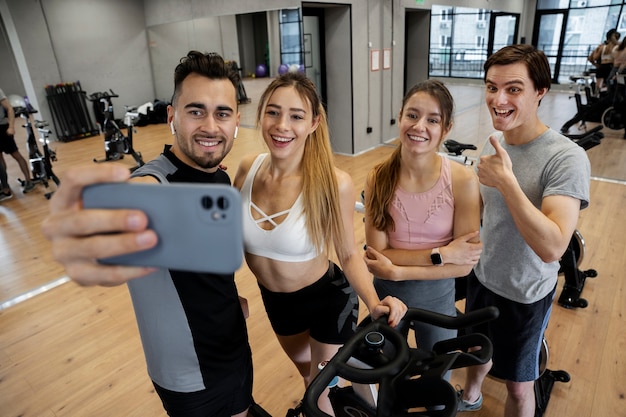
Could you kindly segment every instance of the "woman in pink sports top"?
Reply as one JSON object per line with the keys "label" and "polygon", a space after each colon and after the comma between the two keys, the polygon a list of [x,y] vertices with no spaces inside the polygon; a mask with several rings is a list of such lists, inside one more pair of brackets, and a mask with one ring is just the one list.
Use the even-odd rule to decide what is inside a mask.
{"label": "woman in pink sports top", "polygon": [[[399,116],[399,145],[392,155],[369,173],[365,188],[365,223],[367,248],[365,256],[368,267],[375,277],[375,286],[380,297],[391,295],[401,299],[407,306],[421,308],[455,316],[455,278],[467,275],[478,260],[483,247],[479,240],[480,218],[480,203],[479,184],[474,171],[437,153],[441,144],[451,128],[454,105],[453,98],[444,84],[438,81],[428,80],[414,86],[405,96]],[[421,324],[416,333],[417,344],[430,350],[435,342],[456,336],[456,331]]]}

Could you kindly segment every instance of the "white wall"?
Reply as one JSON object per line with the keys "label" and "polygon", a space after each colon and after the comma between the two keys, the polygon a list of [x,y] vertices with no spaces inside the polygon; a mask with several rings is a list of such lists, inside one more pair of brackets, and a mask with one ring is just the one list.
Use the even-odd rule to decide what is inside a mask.
{"label": "white wall", "polygon": [[[142,0],[2,0],[8,7],[10,17],[14,23],[18,45],[13,45],[13,51],[17,46],[23,51],[30,81],[34,89],[41,119],[51,120],[45,92],[45,85],[79,81],[86,94],[112,89],[121,96],[114,101],[117,116],[122,113],[124,104],[142,104],[155,98],[150,65]],[[3,59],[0,65],[2,71],[8,70]]]}

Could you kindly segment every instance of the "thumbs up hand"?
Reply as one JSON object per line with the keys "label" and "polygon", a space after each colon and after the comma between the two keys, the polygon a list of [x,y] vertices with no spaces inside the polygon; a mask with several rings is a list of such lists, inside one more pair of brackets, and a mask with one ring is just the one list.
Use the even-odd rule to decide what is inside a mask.
{"label": "thumbs up hand", "polygon": [[498,140],[497,137],[493,135],[489,137],[489,141],[495,150],[495,154],[484,156],[481,157],[477,168],[477,172],[480,183],[486,186],[498,188],[498,186],[504,183],[509,176],[513,176],[512,167],[512,163],[508,154],[501,145]]}

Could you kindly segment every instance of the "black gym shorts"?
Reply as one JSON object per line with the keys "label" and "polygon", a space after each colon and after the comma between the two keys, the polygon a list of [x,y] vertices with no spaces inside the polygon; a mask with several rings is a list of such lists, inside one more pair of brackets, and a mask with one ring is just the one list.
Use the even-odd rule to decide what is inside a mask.
{"label": "black gym shorts", "polygon": [[7,124],[5,125],[0,125],[0,152],[7,154],[12,154],[18,150],[15,140],[13,135],[9,135],[6,133],[9,125]]}
{"label": "black gym shorts", "polygon": [[354,333],[358,319],[359,301],[354,289],[350,286],[342,270],[335,263],[330,263],[330,267],[326,274],[313,284],[291,293],[279,293],[270,291],[259,284],[261,294],[272,328],[277,335],[284,336],[296,335],[309,330],[312,338],[319,342],[329,344],[344,344]]}

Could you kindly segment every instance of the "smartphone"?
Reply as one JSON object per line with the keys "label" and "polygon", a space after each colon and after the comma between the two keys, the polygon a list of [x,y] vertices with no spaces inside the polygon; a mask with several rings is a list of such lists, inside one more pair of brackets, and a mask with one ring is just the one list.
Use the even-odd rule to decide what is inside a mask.
{"label": "smartphone", "polygon": [[149,220],[149,228],[155,231],[158,236],[158,244],[153,248],[143,251],[100,259],[101,263],[123,265],[157,267],[178,270],[225,274],[233,273],[241,266],[243,258],[243,237],[241,196],[236,188],[223,184],[173,183],[169,184],[122,183],[105,183],[88,186],[83,191],[83,204],[85,208],[122,209],[137,209],[145,212]]}

